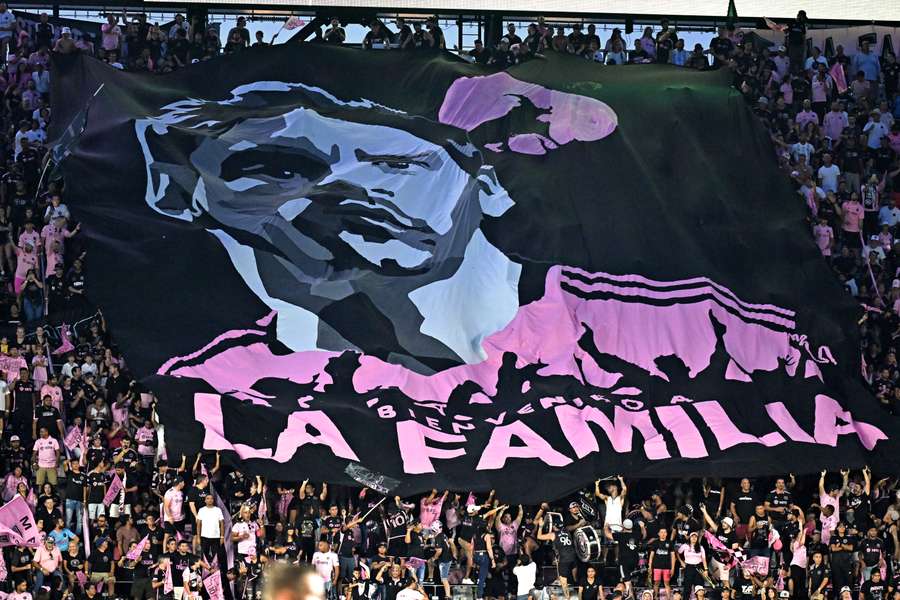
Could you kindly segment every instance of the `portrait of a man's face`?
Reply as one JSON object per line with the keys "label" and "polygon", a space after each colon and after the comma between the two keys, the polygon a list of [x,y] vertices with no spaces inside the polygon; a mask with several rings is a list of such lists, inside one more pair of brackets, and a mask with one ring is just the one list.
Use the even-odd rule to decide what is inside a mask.
{"label": "portrait of a man's face", "polygon": [[[481,358],[480,340],[506,325],[518,309],[517,284],[521,268],[489,243],[478,227],[486,216],[499,217],[515,203],[463,131],[365,101],[343,102],[325,91],[298,84],[261,82],[236,89],[226,101],[189,100],[166,106],[160,114],[137,121],[136,129],[147,166],[147,204],[165,217],[202,223],[222,244],[247,286],[278,315],[278,339],[292,350],[353,350],[392,358],[421,373],[452,364],[476,362]],[[397,337],[379,348],[364,348],[352,333],[316,315],[362,304],[372,305],[392,323]],[[448,311],[444,302],[455,296],[465,296],[466,310]],[[168,156],[186,152],[190,166],[166,160]]]}

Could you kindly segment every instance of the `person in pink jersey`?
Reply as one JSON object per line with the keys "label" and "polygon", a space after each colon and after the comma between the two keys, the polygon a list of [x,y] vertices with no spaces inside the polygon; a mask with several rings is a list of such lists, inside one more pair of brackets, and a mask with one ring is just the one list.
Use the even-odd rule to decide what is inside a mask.
{"label": "person in pink jersey", "polygon": [[820,250],[823,256],[830,258],[832,255],[832,249],[834,242],[834,233],[832,227],[828,225],[827,220],[823,218],[819,218],[817,223],[813,228],[813,235]]}

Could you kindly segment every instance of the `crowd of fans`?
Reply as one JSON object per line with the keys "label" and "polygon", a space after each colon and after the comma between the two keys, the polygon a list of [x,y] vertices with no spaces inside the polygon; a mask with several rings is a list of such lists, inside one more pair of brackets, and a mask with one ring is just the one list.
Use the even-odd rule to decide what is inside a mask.
{"label": "crowd of fans", "polygon": [[[167,31],[138,17],[109,16],[100,40],[76,39],[43,16],[33,31],[21,31],[5,4],[0,3],[0,44],[8,53],[0,79],[4,90],[2,150],[6,159],[0,184],[0,427],[2,438],[0,494],[4,503],[20,497],[28,504],[45,538],[38,547],[12,546],[1,549],[7,575],[0,588],[11,600],[122,598],[176,600],[210,597],[202,582],[211,573],[222,573],[224,598],[256,598],[268,566],[281,561],[309,562],[322,577],[329,598],[417,600],[429,595],[481,598],[635,597],[824,600],[900,600],[900,499],[897,475],[875,476],[867,469],[802,478],[703,480],[639,481],[610,477],[571,497],[534,506],[509,506],[494,495],[434,491],[422,497],[399,498],[362,488],[261,479],[222,465],[217,454],[167,457],[154,418],[154,399],[132,379],[101,318],[86,301],[84,252],[65,203],[64,185],[44,170],[49,119],[49,53],[89,52],[119,68],[162,72],[252,46],[243,18],[221,44],[215,30],[177,17]],[[805,22],[800,18],[786,27],[785,47],[759,48],[742,42],[732,29],[722,28],[709,47],[688,50],[665,21],[655,35],[650,28],[628,49],[618,29],[603,42],[592,25],[553,29],[538,19],[520,39],[513,24],[490,50],[478,41],[466,56],[479,63],[501,67],[556,51],[607,64],[659,62],[694,68],[731,68],[735,84],[771,133],[778,159],[809,212],[811,230],[823,256],[866,310],[860,326],[867,381],[887,411],[900,411],[900,373],[896,356],[900,326],[900,101],[897,62],[891,54],[876,58],[865,42],[853,55],[804,54]],[[395,32],[376,20],[362,45],[368,49],[441,50],[447,46],[436,18],[410,26],[398,18]],[[319,43],[344,44],[347,34],[336,19],[315,37]],[[835,79],[834,64],[840,65],[847,88]],[[121,491],[107,498],[114,481],[123,483]],[[594,541],[576,552],[576,540]]]}

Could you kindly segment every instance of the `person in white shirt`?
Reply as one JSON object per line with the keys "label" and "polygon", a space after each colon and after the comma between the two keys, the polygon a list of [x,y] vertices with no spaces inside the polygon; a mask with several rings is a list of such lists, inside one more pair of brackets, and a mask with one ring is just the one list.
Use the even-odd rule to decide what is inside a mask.
{"label": "person in white shirt", "polygon": [[428,600],[428,596],[417,580],[413,579],[408,583],[407,587],[399,591],[396,596],[396,600]]}
{"label": "person in white shirt", "polygon": [[832,162],[832,155],[828,153],[823,155],[823,164],[818,170],[818,177],[821,184],[821,188],[826,192],[837,192],[838,188],[838,179],[841,173],[840,168]]}
{"label": "person in white shirt", "polygon": [[243,505],[240,510],[240,520],[232,525],[232,530],[231,541],[237,543],[237,553],[239,560],[243,560],[244,556],[256,555],[256,548],[258,523],[251,519],[251,513],[250,509],[247,505]]}
{"label": "person in white shirt", "polygon": [[865,245],[862,250],[862,256],[864,261],[868,261],[870,254],[875,254],[879,263],[885,260],[885,253],[883,248],[881,245],[880,240],[878,235],[872,235],[869,239],[869,244]]}
{"label": "person in white shirt", "polygon": [[600,489],[600,480],[595,481],[595,496],[604,501],[606,505],[606,511],[605,524],[608,525],[613,532],[621,530],[622,524],[622,513],[625,503],[628,489],[622,476],[618,476],[618,480],[621,485],[621,489],[616,483],[610,483],[607,487],[607,492],[603,493]]}
{"label": "person in white shirt", "polygon": [[534,586],[536,579],[537,567],[536,563],[530,560],[527,555],[522,554],[519,558],[517,566],[513,568],[513,573],[517,580],[516,600],[527,600]]}
{"label": "person in white shirt", "polygon": [[311,563],[325,583],[326,598],[330,595],[330,591],[337,583],[339,568],[339,562],[337,554],[330,550],[330,546],[326,540],[320,540],[318,543],[318,550],[312,556]]}
{"label": "person in white shirt", "polygon": [[93,362],[93,358],[90,354],[85,357],[85,362],[81,365],[82,374],[85,378],[89,374],[97,375],[98,370],[97,363]]}
{"label": "person in white shirt", "polygon": [[204,559],[211,563],[217,559],[219,550],[224,543],[224,516],[220,508],[215,505],[214,496],[209,492],[205,498],[205,505],[198,510],[196,517],[199,527],[201,553]]}
{"label": "person in white shirt", "polygon": [[870,149],[877,150],[881,145],[881,138],[889,134],[888,128],[880,121],[880,111],[873,109],[869,120],[863,128],[863,133],[867,135],[867,145]]}

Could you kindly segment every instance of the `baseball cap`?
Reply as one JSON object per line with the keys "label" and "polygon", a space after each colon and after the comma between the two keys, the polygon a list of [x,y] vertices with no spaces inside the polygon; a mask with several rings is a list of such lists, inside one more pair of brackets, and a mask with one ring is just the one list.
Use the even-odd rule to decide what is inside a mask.
{"label": "baseball cap", "polygon": [[579,506],[579,504],[577,502],[573,501],[569,503],[569,508],[578,508]]}
{"label": "baseball cap", "polygon": [[704,587],[701,585],[697,585],[693,588],[694,592],[701,591],[705,591]]}
{"label": "baseball cap", "polygon": [[20,441],[20,437],[17,435],[13,435],[9,438],[11,442],[16,441]]}
{"label": "baseball cap", "polygon": [[70,34],[71,36],[71,29],[68,27],[62,27],[61,30],[61,34]]}
{"label": "baseball cap", "polygon": [[840,593],[842,594],[846,592],[849,593],[851,593],[851,588],[848,586],[844,586],[840,589]]}
{"label": "baseball cap", "polygon": [[732,518],[730,517],[725,517],[722,519],[722,523],[728,526],[729,528],[733,527],[734,523]]}

